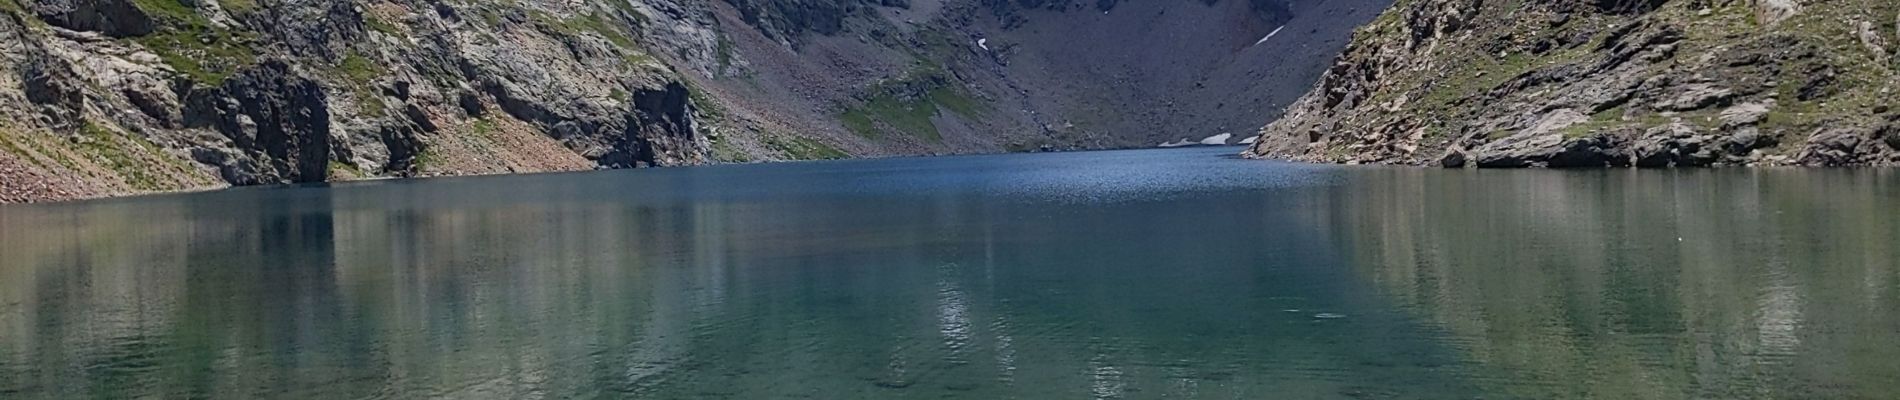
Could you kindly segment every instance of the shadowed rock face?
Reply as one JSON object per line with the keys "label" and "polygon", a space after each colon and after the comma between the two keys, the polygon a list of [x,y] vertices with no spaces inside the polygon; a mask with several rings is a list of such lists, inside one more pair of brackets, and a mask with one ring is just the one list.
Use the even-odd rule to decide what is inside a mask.
{"label": "shadowed rock face", "polygon": [[908,0],[725,0],[739,10],[745,21],[760,30],[774,37],[792,39],[803,33],[813,33],[821,35],[834,35],[842,32],[848,19],[859,16],[874,7],[908,7]]}
{"label": "shadowed rock face", "polygon": [[114,37],[127,37],[140,36],[152,33],[156,28],[156,23],[151,16],[136,6],[129,0],[25,0],[21,2],[36,16],[55,26],[78,31],[96,31]]}
{"label": "shadowed rock face", "polygon": [[632,128],[614,142],[612,152],[601,158],[602,165],[623,166],[649,165],[692,148],[695,143],[693,120],[688,87],[674,81],[660,88],[638,90],[632,94],[633,110],[628,115],[627,126]]}
{"label": "shadowed rock face", "polygon": [[1405,0],[1366,27],[1309,94],[1265,130],[1249,156],[1331,162],[1420,164],[1478,168],[1760,165],[1900,165],[1900,152],[1877,144],[1881,131],[1900,118],[1888,104],[1900,86],[1900,66],[1886,40],[1899,26],[1884,31],[1879,22],[1896,19],[1900,6],[1891,2],[1683,1],[1644,0],[1532,1],[1520,7],[1473,0]]}
{"label": "shadowed rock face", "polygon": [[288,183],[319,182],[325,180],[330,148],[330,116],[325,94],[315,81],[294,75],[289,64],[273,60],[228,79],[221,87],[195,90],[188,95],[185,117],[186,127],[208,127],[224,135],[238,150],[237,154],[207,156],[219,169],[221,177],[234,184]]}

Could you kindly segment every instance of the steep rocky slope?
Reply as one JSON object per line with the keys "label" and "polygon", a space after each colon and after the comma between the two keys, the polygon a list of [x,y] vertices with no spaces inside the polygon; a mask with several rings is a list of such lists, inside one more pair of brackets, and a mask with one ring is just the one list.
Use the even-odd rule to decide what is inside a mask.
{"label": "steep rocky slope", "polygon": [[787,0],[0,0],[0,160],[0,202],[80,198],[237,185],[315,182],[371,178],[533,172],[825,158],[1149,146],[1169,139],[1202,137],[1264,123],[1312,83],[1355,26],[1375,15],[1383,0],[1286,1],[1282,0]]}
{"label": "steep rocky slope", "polygon": [[1362,29],[1315,88],[1288,110],[1287,116],[1266,127],[1250,156],[1330,162],[1441,165],[1449,167],[1552,167],[1760,165],[1900,165],[1900,111],[1894,108],[1899,97],[1900,3],[1882,0],[1402,0]]}
{"label": "steep rocky slope", "polygon": [[640,11],[629,6],[571,5],[557,1],[503,5],[487,2],[358,2],[290,0],[180,2],[175,0],[0,0],[0,55],[0,132],[0,200],[57,199],[228,185],[310,182],[366,177],[542,171],[698,163],[708,160],[686,84],[631,38],[641,25]]}

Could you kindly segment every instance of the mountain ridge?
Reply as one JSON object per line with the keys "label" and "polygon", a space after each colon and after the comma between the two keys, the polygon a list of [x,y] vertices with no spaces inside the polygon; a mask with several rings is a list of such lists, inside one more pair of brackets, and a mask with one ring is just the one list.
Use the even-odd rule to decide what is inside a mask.
{"label": "mountain ridge", "polygon": [[[1255,130],[1314,81],[1354,27],[1384,6],[1382,0],[1281,1],[881,0],[819,1],[691,0],[452,0],[0,0],[0,105],[0,193],[0,202],[44,201],[247,185],[833,158],[1143,147],[1177,139]],[[1255,43],[1270,30],[1295,26],[1266,43]]]}

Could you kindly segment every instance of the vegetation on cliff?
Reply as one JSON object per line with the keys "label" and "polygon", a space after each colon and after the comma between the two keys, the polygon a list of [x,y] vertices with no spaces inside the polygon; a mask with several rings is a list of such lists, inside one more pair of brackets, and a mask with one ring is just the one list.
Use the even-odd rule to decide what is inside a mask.
{"label": "vegetation on cliff", "polygon": [[1892,108],[1899,85],[1900,4],[1881,0],[1802,1],[1798,0],[1403,0],[1357,33],[1353,42],[1312,92],[1290,108],[1285,118],[1266,127],[1251,156],[1330,162],[1423,164],[1456,167],[1551,167],[1761,165],[1900,165],[1900,112]]}

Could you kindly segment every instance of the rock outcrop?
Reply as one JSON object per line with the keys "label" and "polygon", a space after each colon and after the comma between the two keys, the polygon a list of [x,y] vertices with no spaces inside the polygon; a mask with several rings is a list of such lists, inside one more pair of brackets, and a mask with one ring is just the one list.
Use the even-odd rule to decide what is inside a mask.
{"label": "rock outcrop", "polygon": [[1899,28],[1877,23],[1896,20],[1900,5],[1889,1],[1713,0],[1535,0],[1508,3],[1483,0],[1403,0],[1357,33],[1354,40],[1309,94],[1289,108],[1285,117],[1267,126],[1248,156],[1326,162],[1384,163],[1486,168],[1759,165],[1900,165],[1900,150],[1879,144],[1900,116],[1892,107],[1900,89],[1900,66],[1886,40]]}
{"label": "rock outcrop", "polygon": [[185,128],[207,128],[224,136],[236,150],[235,154],[221,152],[215,148],[201,148],[194,151],[194,158],[203,163],[217,166],[223,179],[234,184],[243,185],[276,182],[320,182],[326,178],[330,149],[330,115],[325,93],[315,81],[295,76],[291,66],[280,61],[270,61],[226,79],[221,86],[214,88],[194,88],[186,96],[183,122]]}

